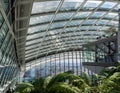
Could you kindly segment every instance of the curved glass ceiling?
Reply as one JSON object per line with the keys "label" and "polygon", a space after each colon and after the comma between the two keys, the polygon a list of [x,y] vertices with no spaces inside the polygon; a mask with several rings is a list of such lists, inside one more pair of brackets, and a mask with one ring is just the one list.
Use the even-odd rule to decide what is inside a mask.
{"label": "curved glass ceiling", "polygon": [[33,58],[38,58],[38,56],[47,54],[51,52],[55,52],[59,51],[68,50],[72,48],[79,48],[84,44],[88,43],[89,42],[95,41],[97,37],[104,35],[109,35],[111,34],[106,32],[110,27],[114,27],[117,32],[118,24],[118,10],[120,7],[120,3],[116,1],[112,0],[111,1],[107,0],[106,1],[102,0],[51,0],[53,1],[47,0],[47,1],[43,1],[35,2],[33,4],[29,25],[26,41],[25,54],[25,60],[29,60]]}

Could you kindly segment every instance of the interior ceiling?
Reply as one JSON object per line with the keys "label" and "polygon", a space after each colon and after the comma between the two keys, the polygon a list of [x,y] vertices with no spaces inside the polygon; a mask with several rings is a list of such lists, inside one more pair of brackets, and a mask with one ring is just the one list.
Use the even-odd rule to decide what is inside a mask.
{"label": "interior ceiling", "polygon": [[110,35],[105,32],[110,28],[113,27],[117,29],[118,27],[118,10],[120,7],[120,1],[118,0],[15,0],[17,1],[15,9],[15,34],[17,38],[17,51],[19,59],[23,62],[29,62],[29,60],[35,60],[39,57],[43,55],[47,55],[54,52],[55,53],[62,51],[66,51],[70,49],[76,49],[81,48],[82,45],[97,40],[96,38],[103,35]]}

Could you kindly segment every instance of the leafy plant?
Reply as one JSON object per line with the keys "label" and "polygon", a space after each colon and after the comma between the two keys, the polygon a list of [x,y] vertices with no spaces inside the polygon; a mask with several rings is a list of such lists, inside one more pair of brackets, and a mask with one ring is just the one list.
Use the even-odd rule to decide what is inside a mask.
{"label": "leafy plant", "polygon": [[44,81],[44,79],[42,78],[37,78],[39,79],[34,79],[36,80],[32,83],[34,87],[35,88],[34,93],[39,93],[37,92],[42,93],[43,93],[44,89],[43,87]]}
{"label": "leafy plant", "polygon": [[16,89],[17,92],[22,93],[32,93],[30,92],[34,91],[34,86],[32,84],[28,83],[22,83],[18,85]]}
{"label": "leafy plant", "polygon": [[77,87],[71,86],[66,83],[62,83],[60,82],[55,84],[51,87],[50,87],[47,93],[80,93],[80,91]]}
{"label": "leafy plant", "polygon": [[93,84],[92,83],[90,76],[85,72],[82,72],[80,77],[89,85]]}
{"label": "leafy plant", "polygon": [[120,93],[120,65],[119,65],[115,67],[110,67],[101,71],[103,72],[99,75],[95,75],[97,74],[90,76],[88,74],[83,72],[81,76],[77,76],[72,73],[74,72],[69,71],[62,73],[59,74],[51,78],[52,77],[48,77],[44,79],[42,78],[36,79],[32,84],[28,83],[25,83],[19,84],[17,88],[15,89],[20,93]]}

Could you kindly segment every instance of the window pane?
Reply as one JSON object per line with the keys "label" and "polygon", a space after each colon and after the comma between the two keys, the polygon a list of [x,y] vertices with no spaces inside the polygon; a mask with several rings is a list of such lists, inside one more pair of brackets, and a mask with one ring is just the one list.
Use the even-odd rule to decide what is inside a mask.
{"label": "window pane", "polygon": [[33,3],[32,14],[39,13],[47,12],[51,11],[55,11],[58,6],[60,2],[61,1],[46,1],[48,2],[44,1],[46,2],[35,2]]}
{"label": "window pane", "polygon": [[37,23],[41,23],[50,22],[51,19],[53,15],[43,15],[45,16],[32,17],[30,19],[30,25],[37,24]]}
{"label": "window pane", "polygon": [[103,8],[110,9],[111,8],[118,3],[110,2],[106,2],[100,7]]}

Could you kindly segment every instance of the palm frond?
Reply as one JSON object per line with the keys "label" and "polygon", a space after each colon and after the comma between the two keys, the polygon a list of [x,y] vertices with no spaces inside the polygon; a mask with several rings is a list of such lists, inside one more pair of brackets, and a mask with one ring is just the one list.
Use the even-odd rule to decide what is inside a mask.
{"label": "palm frond", "polygon": [[20,93],[29,93],[34,90],[34,86],[32,84],[28,83],[22,83],[18,85],[15,90]]}
{"label": "palm frond", "polygon": [[81,92],[77,87],[73,87],[65,83],[57,83],[55,84],[51,87],[49,89],[47,93],[81,93]]}
{"label": "palm frond", "polygon": [[52,78],[52,77],[49,76],[45,78],[43,86],[44,90],[48,85],[49,83]]}
{"label": "palm frond", "polygon": [[83,91],[81,92],[87,92],[91,90],[89,89],[91,89],[89,85],[85,83],[85,81],[81,79],[76,79],[78,80],[74,80],[72,81],[72,85],[80,89],[81,90]]}
{"label": "palm frond", "polygon": [[72,82],[72,80],[78,79],[82,79],[78,76],[76,76],[72,74],[66,73],[61,73],[53,77],[47,87],[49,88],[50,87],[54,84],[58,82],[68,82],[68,83]]}
{"label": "palm frond", "polygon": [[87,73],[83,72],[82,72],[80,77],[83,79],[84,79],[84,80],[87,84],[91,85],[92,82],[90,77]]}

